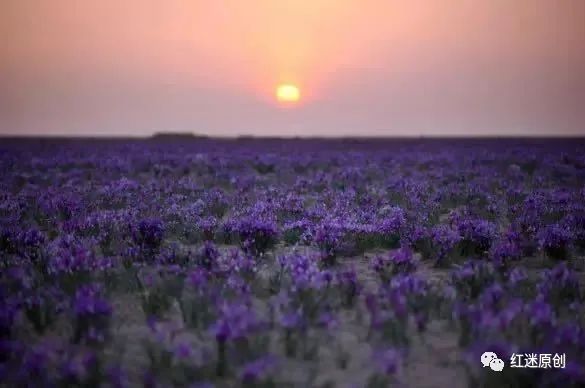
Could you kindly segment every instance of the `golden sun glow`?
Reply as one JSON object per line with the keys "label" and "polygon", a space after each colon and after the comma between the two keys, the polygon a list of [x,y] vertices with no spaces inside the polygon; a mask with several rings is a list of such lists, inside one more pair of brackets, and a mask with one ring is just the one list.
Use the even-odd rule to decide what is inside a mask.
{"label": "golden sun glow", "polygon": [[279,102],[286,103],[293,103],[299,101],[300,97],[300,93],[298,87],[294,85],[288,84],[282,84],[277,87],[276,92],[276,96]]}

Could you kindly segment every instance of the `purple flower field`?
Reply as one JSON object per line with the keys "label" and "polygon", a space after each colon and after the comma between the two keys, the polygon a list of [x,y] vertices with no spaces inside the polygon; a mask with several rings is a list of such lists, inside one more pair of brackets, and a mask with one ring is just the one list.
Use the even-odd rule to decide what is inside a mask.
{"label": "purple flower field", "polygon": [[[585,142],[578,140],[370,140],[162,140],[11,140],[0,146],[0,387],[369,387],[585,387]],[[510,368],[511,354],[565,354],[567,364],[554,368]],[[493,351],[506,363],[502,373],[481,366],[481,354]]]}

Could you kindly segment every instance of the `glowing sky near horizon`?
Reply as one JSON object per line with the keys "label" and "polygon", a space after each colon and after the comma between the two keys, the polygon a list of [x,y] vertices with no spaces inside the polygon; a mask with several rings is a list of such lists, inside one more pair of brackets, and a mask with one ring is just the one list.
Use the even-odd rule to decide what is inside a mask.
{"label": "glowing sky near horizon", "polygon": [[[311,135],[536,135],[585,134],[585,75],[585,2],[580,0],[287,0],[184,0],[112,0],[92,1],[58,0],[8,0],[0,3],[0,134],[119,135],[146,135],[161,131],[187,131],[224,136],[243,134],[296,136]],[[284,84],[295,85],[303,95],[293,108],[282,109],[274,95],[277,87]]]}

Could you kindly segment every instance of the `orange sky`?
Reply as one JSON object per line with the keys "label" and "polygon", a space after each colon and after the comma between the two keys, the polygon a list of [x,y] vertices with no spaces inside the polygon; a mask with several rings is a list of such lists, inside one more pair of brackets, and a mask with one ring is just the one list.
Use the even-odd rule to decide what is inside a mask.
{"label": "orange sky", "polygon": [[[8,0],[0,3],[0,133],[24,134],[115,135],[145,135],[157,131],[193,131],[219,135],[320,135],[563,134],[585,134],[583,103],[585,99],[585,78],[580,70],[585,67],[585,2],[580,0],[409,0],[252,0],[192,1],[107,0],[97,1],[53,0]],[[298,84],[304,99],[293,109],[283,109],[277,105],[273,92],[279,83]]]}

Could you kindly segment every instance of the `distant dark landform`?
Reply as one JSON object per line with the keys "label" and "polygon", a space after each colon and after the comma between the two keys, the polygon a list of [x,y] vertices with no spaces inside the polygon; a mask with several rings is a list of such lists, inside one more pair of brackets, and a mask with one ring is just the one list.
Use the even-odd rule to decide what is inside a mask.
{"label": "distant dark landform", "polygon": [[159,132],[152,135],[149,139],[156,140],[186,140],[205,139],[209,139],[211,136],[187,132]]}
{"label": "distant dark landform", "polygon": [[438,145],[443,144],[482,145],[497,143],[509,145],[524,145],[528,144],[541,145],[553,144],[572,146],[585,144],[585,136],[542,136],[538,137],[522,136],[384,136],[342,136],[338,137],[302,136],[292,137],[260,136],[245,134],[234,136],[215,136],[192,132],[158,132],[150,136],[52,136],[48,135],[36,136],[0,135],[0,143],[7,146],[11,145],[36,143],[45,146],[72,143],[110,144],[115,143],[157,143],[166,144],[170,143],[193,144],[225,144],[274,145],[279,147],[284,144],[307,145],[328,144],[335,147],[362,146],[375,148],[394,147],[403,145],[428,144]]}

